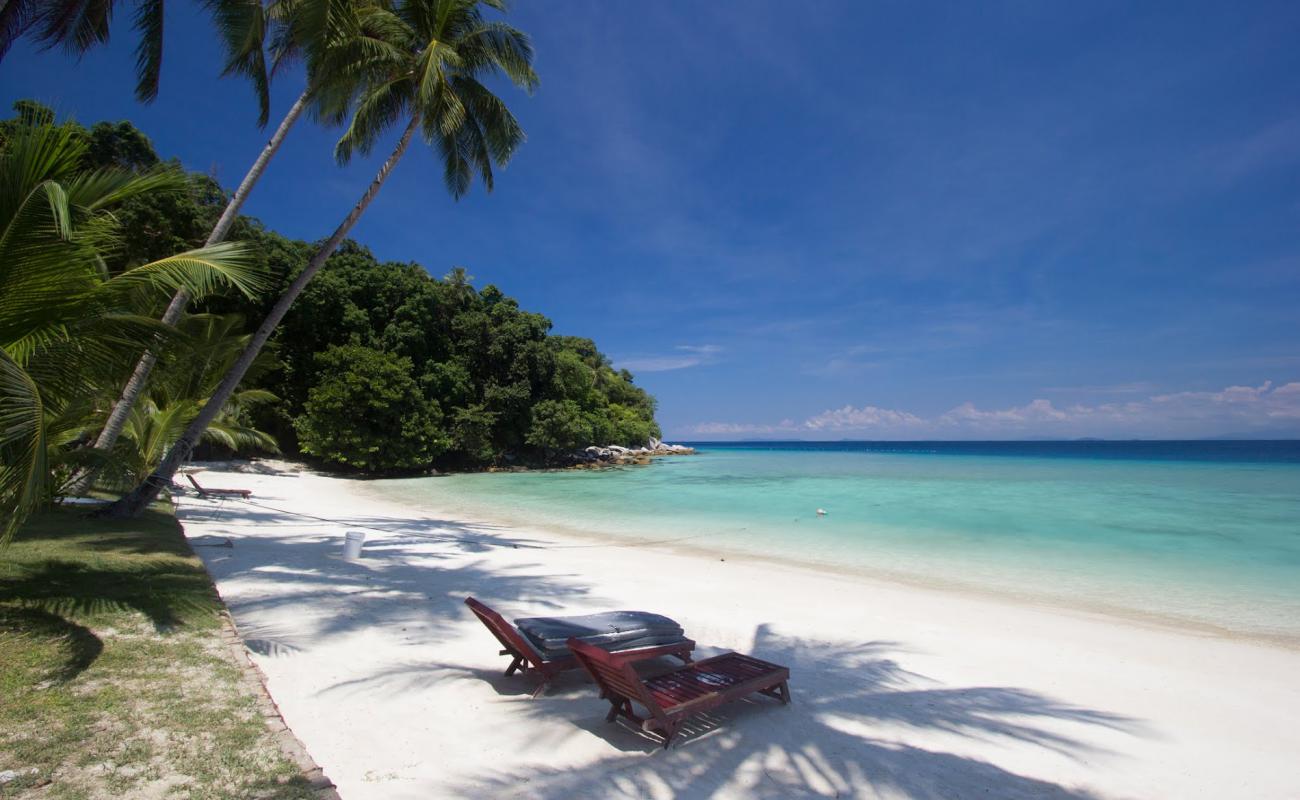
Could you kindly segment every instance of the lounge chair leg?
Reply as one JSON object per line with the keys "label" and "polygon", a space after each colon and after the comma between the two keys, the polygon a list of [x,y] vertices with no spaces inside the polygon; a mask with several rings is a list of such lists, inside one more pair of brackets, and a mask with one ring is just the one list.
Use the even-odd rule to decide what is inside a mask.
{"label": "lounge chair leg", "polygon": [[517,670],[521,670],[523,666],[523,659],[516,655],[504,674],[508,677],[513,675]]}
{"label": "lounge chair leg", "polygon": [[663,749],[667,751],[675,737],[679,727],[677,723],[664,728],[664,738]]}
{"label": "lounge chair leg", "polygon": [[542,678],[540,682],[532,694],[532,698],[535,699],[543,694],[549,686],[549,678]]}
{"label": "lounge chair leg", "polygon": [[622,705],[621,699],[610,699],[611,707],[605,718],[605,722],[614,722],[620,711],[621,703]]}
{"label": "lounge chair leg", "polygon": [[783,682],[770,688],[759,690],[761,694],[769,696],[779,700],[784,704],[789,704],[791,701],[787,682]]}

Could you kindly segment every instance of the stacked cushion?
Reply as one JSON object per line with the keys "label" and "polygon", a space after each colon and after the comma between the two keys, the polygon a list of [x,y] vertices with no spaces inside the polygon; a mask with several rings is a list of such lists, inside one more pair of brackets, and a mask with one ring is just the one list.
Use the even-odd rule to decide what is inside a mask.
{"label": "stacked cushion", "polygon": [[611,652],[675,644],[685,639],[684,630],[677,622],[664,616],[647,612],[623,610],[582,616],[523,618],[514,621],[517,627],[545,659],[550,660],[571,655],[565,643],[568,638],[573,637]]}

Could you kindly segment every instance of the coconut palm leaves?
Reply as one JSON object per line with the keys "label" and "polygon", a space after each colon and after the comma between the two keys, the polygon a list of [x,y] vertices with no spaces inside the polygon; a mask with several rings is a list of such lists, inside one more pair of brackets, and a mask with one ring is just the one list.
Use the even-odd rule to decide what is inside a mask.
{"label": "coconut palm leaves", "polygon": [[[185,317],[178,326],[178,335],[163,354],[159,370],[150,388],[149,397],[132,409],[120,441],[113,451],[109,476],[118,475],[118,483],[130,489],[152,471],[198,413],[225,373],[242,352],[250,337],[243,332],[244,322],[242,315],[195,314]],[[256,429],[248,421],[248,411],[254,406],[279,400],[273,393],[260,389],[246,389],[233,395],[204,434],[203,440],[237,452],[252,450],[279,452],[278,444],[272,435]],[[276,365],[275,357],[268,351],[261,354],[250,372],[255,377]]]}
{"label": "coconut palm leaves", "polygon": [[78,171],[84,146],[64,127],[45,125],[20,129],[0,158],[0,521],[0,541],[7,538],[31,509],[50,493],[50,423],[74,404],[85,401],[119,380],[133,361],[140,341],[170,330],[138,312],[161,294],[181,288],[200,295],[222,286],[233,286],[246,293],[260,289],[262,278],[246,261],[242,247],[231,244],[187,252],[109,276],[102,257],[117,243],[117,222],[111,212],[113,205],[141,193],[184,189],[185,176],[167,170],[138,175],[115,170]]}
{"label": "coconut palm leaves", "polygon": [[[480,5],[503,9],[501,2],[482,3],[463,0],[408,0],[392,10],[378,5],[357,8],[357,42],[377,42],[363,53],[368,60],[356,61],[354,51],[360,45],[336,48],[322,55],[322,61],[335,71],[334,64],[352,58],[368,79],[354,91],[351,121],[336,147],[336,158],[344,164],[357,152],[367,155],[382,134],[403,120],[417,120],[424,140],[439,151],[448,190],[457,198],[466,193],[477,176],[489,191],[494,187],[493,165],[504,166],[525,138],[522,128],[504,102],[481,82],[500,74],[530,93],[539,83],[531,64],[533,52],[527,35],[508,25],[484,18]],[[321,108],[326,117],[342,118],[344,108]]]}
{"label": "coconut palm leaves", "polygon": [[[112,15],[120,7],[115,0],[5,0],[0,5],[0,61],[18,38],[29,36],[47,47],[61,46],[78,55],[109,40]],[[260,0],[204,0],[203,4],[211,13],[226,52],[223,74],[241,74],[250,80],[259,101],[261,124],[265,124],[269,107],[268,76],[263,51],[266,22]],[[136,0],[132,24],[138,36],[136,51],[137,71],[136,95],[141,101],[150,102],[157,97],[164,50],[164,0]]]}

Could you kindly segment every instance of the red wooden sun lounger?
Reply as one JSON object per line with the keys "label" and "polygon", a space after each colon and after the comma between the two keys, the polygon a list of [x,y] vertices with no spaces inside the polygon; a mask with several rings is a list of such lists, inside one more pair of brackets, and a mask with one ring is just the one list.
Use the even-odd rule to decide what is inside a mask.
{"label": "red wooden sun lounger", "polygon": [[235,489],[205,488],[200,485],[191,473],[185,473],[185,476],[202,497],[223,497],[238,496],[246,499],[252,494],[251,490],[245,489]]}
{"label": "red wooden sun lounger", "polygon": [[[658,734],[667,748],[687,718],[756,692],[773,697],[788,705],[790,701],[787,668],[738,653],[729,653],[689,664],[672,672],[643,680],[622,654],[610,653],[571,638],[567,644],[600,688],[602,698],[610,700],[611,708],[605,720],[612,721],[622,716],[638,724],[644,732]],[[642,706],[650,713],[648,717],[639,716],[633,709],[633,701]]]}
{"label": "red wooden sun lounger", "polygon": [[[547,657],[531,644],[518,628],[509,622],[497,612],[474,598],[468,597],[465,603],[497,639],[503,647],[499,654],[512,656],[512,660],[504,674],[510,676],[517,672],[536,675],[540,680],[532,695],[535,698],[542,694],[555,676],[565,671],[579,668],[579,663],[571,654],[563,657]],[[617,651],[631,662],[647,660],[667,656],[674,656],[689,664],[696,643],[688,638],[670,644],[636,648]],[[607,652],[597,647],[600,652]]]}

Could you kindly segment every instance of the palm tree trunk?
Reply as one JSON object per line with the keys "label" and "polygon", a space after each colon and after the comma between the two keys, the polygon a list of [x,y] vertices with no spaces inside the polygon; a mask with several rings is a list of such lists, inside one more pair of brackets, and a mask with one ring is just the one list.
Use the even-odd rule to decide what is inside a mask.
{"label": "palm tree trunk", "polygon": [[[243,204],[307,104],[309,92],[305,90],[290,108],[266,145],[247,173],[206,240],[204,247],[222,242],[236,219]],[[107,451],[113,448],[135,404],[143,392],[158,358],[151,348],[142,355],[92,448],[98,451]],[[170,302],[161,320],[164,324],[173,326],[179,321],[190,299],[185,291],[179,289]],[[84,494],[89,488],[96,472],[92,469],[88,469],[69,486],[69,494]]]}
{"label": "palm tree trunk", "polygon": [[295,300],[336,249],[364,213],[407,148],[419,122],[420,116],[414,113],[399,141],[358,202],[330,237],[316,252],[305,268],[289,286],[260,326],[239,358],[230,369],[198,415],[190,424],[159,465],[146,480],[103,512],[107,516],[121,518],[137,516],[155,499],[163,488],[170,485],[176,471],[189,457],[204,432],[232,396],[239,383]]}

